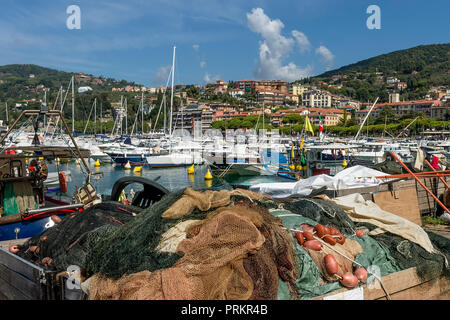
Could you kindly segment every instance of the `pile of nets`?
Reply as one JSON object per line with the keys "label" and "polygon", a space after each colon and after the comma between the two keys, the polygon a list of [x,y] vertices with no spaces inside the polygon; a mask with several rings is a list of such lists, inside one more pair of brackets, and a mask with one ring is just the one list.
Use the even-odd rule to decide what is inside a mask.
{"label": "pile of nets", "polygon": [[[31,238],[24,243],[20,248],[18,255],[27,260],[49,269],[58,271],[65,270],[71,265],[76,265],[82,268],[86,265],[86,256],[90,249],[100,238],[104,234],[123,227],[125,224],[134,219],[133,214],[137,214],[143,210],[140,208],[121,204],[117,202],[103,202],[78,213],[74,213],[62,219],[60,223],[56,224],[39,235]],[[47,262],[51,259],[50,263]]]}
{"label": "pile of nets", "polygon": [[[59,271],[64,270],[70,265],[79,265],[87,279],[81,286],[90,299],[174,299],[179,300],[256,299],[309,299],[343,288],[338,280],[326,274],[323,261],[324,255],[334,252],[325,247],[318,253],[299,245],[292,235],[292,230],[301,230],[303,225],[315,226],[319,223],[325,226],[336,228],[346,236],[346,242],[335,246],[367,270],[376,265],[379,277],[416,266],[420,276],[448,274],[444,257],[450,258],[450,240],[428,232],[434,247],[444,254],[429,253],[417,244],[388,232],[370,236],[366,233],[362,238],[356,237],[356,229],[374,230],[375,226],[368,223],[354,222],[337,203],[324,197],[304,198],[288,202],[278,201],[264,195],[241,189],[212,191],[187,188],[165,195],[161,200],[145,210],[113,202],[100,204],[80,214],[67,217],[60,223],[24,244],[20,255],[39,264],[45,256],[54,259],[49,266]],[[334,255],[342,271],[351,272],[357,266],[343,257]],[[39,247],[39,253],[29,251],[33,247]]]}
{"label": "pile of nets", "polygon": [[89,298],[94,299],[242,299],[276,299],[278,292],[278,283],[280,278],[285,281],[291,299],[299,298],[295,281],[300,272],[295,252],[295,243],[289,231],[284,228],[280,220],[271,214],[257,203],[264,196],[244,190],[198,191],[187,189],[167,195],[159,202],[139,215],[135,220],[101,240],[90,253],[87,274],[92,276],[89,280]]}

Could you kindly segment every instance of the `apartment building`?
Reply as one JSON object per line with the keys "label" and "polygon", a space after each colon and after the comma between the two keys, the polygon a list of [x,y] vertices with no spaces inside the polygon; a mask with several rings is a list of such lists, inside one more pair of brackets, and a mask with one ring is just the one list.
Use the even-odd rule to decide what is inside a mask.
{"label": "apartment building", "polygon": [[331,107],[332,103],[331,95],[327,92],[319,90],[308,90],[310,91],[305,91],[302,96],[302,105],[306,107],[332,108]]}
{"label": "apartment building", "polygon": [[259,91],[279,91],[284,94],[288,93],[288,84],[286,81],[276,80],[261,80],[256,82],[256,90]]}
{"label": "apartment building", "polygon": [[333,126],[338,124],[340,120],[344,117],[344,110],[333,109],[327,108],[300,108],[293,110],[280,110],[276,112],[272,113],[271,119],[272,123],[271,124],[276,127],[284,125],[282,121],[285,116],[291,114],[298,114],[304,116],[308,116],[312,124],[317,126],[320,124],[320,120],[322,120],[324,126]]}
{"label": "apartment building", "polygon": [[304,92],[308,90],[308,88],[304,86],[295,84],[289,86],[289,90],[288,93],[294,95],[302,96]]}
{"label": "apartment building", "polygon": [[258,91],[257,94],[257,99],[258,103],[267,105],[268,106],[276,106],[283,105],[284,103],[285,94],[277,90],[274,90],[270,91]]}
{"label": "apartment building", "polygon": [[249,92],[256,89],[256,81],[252,80],[240,80],[236,82],[236,87],[245,92]]}
{"label": "apartment building", "polygon": [[[438,115],[445,114],[445,109],[441,108],[442,102],[438,100],[412,100],[414,101],[409,101],[386,103],[376,104],[371,112],[371,116],[377,118],[384,107],[390,106],[395,113],[400,116],[407,114],[411,112],[423,112],[425,116],[435,118],[439,118]],[[369,106],[367,109],[361,110],[355,112],[357,121],[361,123],[371,108]]]}

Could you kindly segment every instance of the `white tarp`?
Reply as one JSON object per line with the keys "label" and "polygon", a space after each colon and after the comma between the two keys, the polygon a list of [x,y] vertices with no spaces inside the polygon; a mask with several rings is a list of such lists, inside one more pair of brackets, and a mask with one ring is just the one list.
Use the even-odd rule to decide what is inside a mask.
{"label": "white tarp", "polygon": [[337,204],[346,212],[350,219],[356,222],[367,222],[377,226],[378,228],[371,231],[368,235],[375,235],[388,231],[416,243],[422,247],[427,251],[431,253],[440,253],[433,246],[426,232],[418,225],[406,219],[392,213],[382,210],[378,205],[371,201],[364,199],[361,194],[357,193],[349,194],[349,195],[332,199]]}
{"label": "white tarp", "polygon": [[387,181],[387,179],[378,179],[373,177],[380,176],[386,176],[389,174],[359,165],[342,170],[334,176],[329,176],[324,174],[315,176],[295,182],[265,183],[254,185],[249,188],[251,191],[268,194],[275,198],[284,198],[295,195],[305,196],[309,195],[312,191],[319,189],[325,186],[328,190],[337,190],[375,186],[383,182]]}

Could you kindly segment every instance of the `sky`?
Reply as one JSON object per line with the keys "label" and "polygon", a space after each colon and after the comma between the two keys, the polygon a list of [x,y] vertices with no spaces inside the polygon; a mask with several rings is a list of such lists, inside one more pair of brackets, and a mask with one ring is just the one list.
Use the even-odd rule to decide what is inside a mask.
{"label": "sky", "polygon": [[[448,16],[450,0],[262,0],[61,0],[0,0],[0,65],[15,64],[33,64],[69,72],[80,72],[134,82],[148,86],[167,85],[175,46],[175,84],[204,84],[218,80],[284,80],[290,82],[304,77],[313,76],[381,54],[425,44],[449,43],[450,27]],[[370,5],[379,6],[379,20],[374,20],[373,11],[366,12]],[[380,22],[378,29],[368,29],[367,20]],[[79,9],[79,17],[72,8],[75,4]]]}

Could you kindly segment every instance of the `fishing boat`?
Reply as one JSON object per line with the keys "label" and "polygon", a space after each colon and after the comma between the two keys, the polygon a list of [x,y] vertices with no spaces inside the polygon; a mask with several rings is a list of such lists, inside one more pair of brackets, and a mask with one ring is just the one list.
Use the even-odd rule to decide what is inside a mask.
{"label": "fishing boat", "polygon": [[[0,241],[29,237],[40,233],[54,224],[50,216],[64,216],[69,213],[78,212],[91,205],[96,201],[97,197],[95,190],[90,182],[91,173],[84,160],[89,157],[89,149],[79,149],[72,137],[72,141],[75,147],[45,146],[41,144],[38,133],[39,119],[45,116],[58,116],[62,118],[62,112],[41,108],[41,110],[27,110],[23,111],[9,130],[0,140],[2,147],[0,154],[0,196],[2,200],[0,204]],[[51,198],[46,194],[48,187],[45,181],[49,178],[47,159],[64,158],[71,158],[75,156],[82,160],[89,175],[85,185],[77,190],[72,202],[66,202]],[[33,125],[35,132],[32,146],[17,146],[12,144],[8,145],[6,139],[24,116],[29,116],[32,121],[25,122]],[[61,171],[58,175],[59,186],[62,192],[67,192],[67,181],[65,173]],[[68,128],[63,119],[64,125]]]}
{"label": "fishing boat", "polygon": [[[0,140],[0,241],[28,238],[40,234],[47,229],[55,225],[56,220],[63,219],[69,214],[78,213],[102,201],[102,195],[98,194],[91,180],[95,175],[103,175],[101,171],[91,172],[85,160],[91,156],[89,149],[79,148],[66,123],[60,111],[41,108],[41,110],[24,110],[5,134]],[[86,177],[85,183],[75,191],[73,195],[66,200],[58,199],[49,196],[49,191],[56,186],[54,174],[50,173],[47,164],[49,159],[75,158],[79,159]],[[65,146],[47,146],[40,143],[38,128],[43,117],[60,117],[71,141],[71,145]],[[147,179],[143,178],[137,182],[144,185],[143,192],[133,200],[133,205],[140,206],[144,208],[159,200],[168,190]],[[24,123],[33,124],[35,132],[32,146],[17,146],[8,142],[7,138],[25,116],[30,118]],[[57,186],[61,193],[68,193],[67,183],[68,179],[65,171],[57,171]],[[125,177],[125,181],[121,181],[113,186],[113,191],[124,187],[135,180],[134,177]],[[118,195],[112,195],[108,199],[117,202]],[[26,126],[22,125],[22,129]]]}

